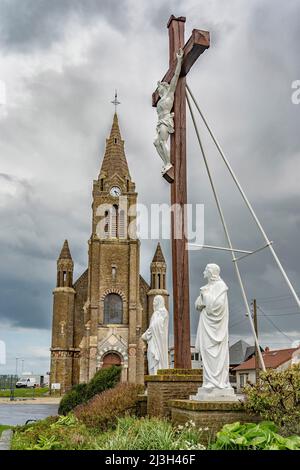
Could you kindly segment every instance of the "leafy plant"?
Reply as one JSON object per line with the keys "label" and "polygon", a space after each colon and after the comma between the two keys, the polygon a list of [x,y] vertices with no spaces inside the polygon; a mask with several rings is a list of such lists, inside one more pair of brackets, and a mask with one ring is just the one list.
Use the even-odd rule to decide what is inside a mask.
{"label": "leafy plant", "polygon": [[265,421],[258,424],[250,423],[241,424],[240,422],[224,425],[221,431],[218,432],[216,442],[210,447],[214,450],[300,450],[300,436],[296,436],[284,437],[278,434],[278,428],[274,423]]}
{"label": "leafy plant", "polygon": [[67,416],[57,417],[52,417],[27,426],[17,427],[14,433],[12,441],[12,449],[17,450],[75,450],[94,449],[96,444],[94,433],[90,432],[83,424],[78,421],[74,415],[71,414]]}
{"label": "leafy plant", "polygon": [[86,449],[131,450],[201,450],[205,449],[199,442],[203,430],[197,428],[194,423],[189,422],[182,426],[173,427],[171,422],[164,419],[152,418],[140,418],[129,416],[115,419],[114,427],[100,433],[96,428],[87,427],[72,414],[65,417],[46,419],[27,426],[17,427],[13,437],[12,448],[16,450],[82,450]]}
{"label": "leafy plant", "polygon": [[253,385],[250,384],[245,387],[244,392],[246,397],[245,404],[246,409],[251,412],[260,414],[263,419],[272,421],[279,426],[282,434],[287,435],[293,433],[300,434],[300,365],[294,365],[285,370],[281,371],[269,369],[265,372],[261,372],[258,383]]}
{"label": "leafy plant", "polygon": [[90,399],[97,394],[114,387],[118,383],[120,379],[121,368],[117,366],[112,366],[112,367],[104,369],[99,370],[94,376],[88,384],[79,384],[73,387],[71,391],[65,394],[60,403],[58,412],[63,415],[67,415],[71,411],[77,406],[88,401]]}
{"label": "leafy plant", "polygon": [[89,427],[94,427],[99,430],[106,430],[109,426],[113,426],[116,422],[118,417],[124,416],[126,414],[137,414],[138,395],[143,391],[143,386],[133,384],[121,383],[114,388],[97,395],[87,403],[79,406],[74,410],[76,417],[86,425]]}
{"label": "leafy plant", "polygon": [[165,419],[151,418],[145,418],[137,419],[136,417],[129,416],[117,419],[116,429],[102,434],[98,441],[98,449],[105,450],[196,450],[201,450],[206,449],[199,442],[201,431],[195,427],[194,423],[189,422],[186,426],[173,427],[171,422]]}
{"label": "leafy plant", "polygon": [[37,444],[32,447],[32,450],[53,450],[58,449],[60,448],[60,444],[55,435],[54,435],[50,437],[41,436],[38,440]]}

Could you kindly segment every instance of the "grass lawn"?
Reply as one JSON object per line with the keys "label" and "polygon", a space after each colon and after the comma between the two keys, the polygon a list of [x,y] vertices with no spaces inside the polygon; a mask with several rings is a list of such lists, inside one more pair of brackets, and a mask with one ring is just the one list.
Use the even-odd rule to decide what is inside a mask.
{"label": "grass lawn", "polygon": [[0,438],[2,433],[2,432],[7,429],[9,429],[12,427],[7,425],[1,425],[0,423]]}
{"label": "grass lawn", "polygon": [[[14,396],[17,397],[29,397],[27,398],[34,397],[40,397],[45,395],[49,390],[48,388],[38,388],[32,389],[24,388],[14,389]],[[9,389],[5,390],[0,390],[0,397],[10,397],[11,393],[12,392]]]}

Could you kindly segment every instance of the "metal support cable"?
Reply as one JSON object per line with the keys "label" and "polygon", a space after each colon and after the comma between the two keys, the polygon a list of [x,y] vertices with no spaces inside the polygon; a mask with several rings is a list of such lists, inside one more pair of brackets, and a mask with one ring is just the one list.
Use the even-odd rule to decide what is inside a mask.
{"label": "metal support cable", "polygon": [[233,247],[228,229],[223,211],[221,205],[210,170],[204,149],[202,143],[194,115],[189,98],[186,92],[186,97],[188,105],[194,126],[200,148],[207,172],[214,196],[216,203],[223,227],[228,244],[231,251],[236,273],[240,287],[243,299],[250,323],[251,328],[255,342],[258,352],[261,365],[263,370],[266,371],[265,366],[263,358],[261,352],[253,321],[249,304],[240,272]]}
{"label": "metal support cable", "polygon": [[259,305],[258,308],[262,313],[264,318],[268,320],[278,332],[279,332],[284,336],[289,339],[289,341],[293,342],[295,340],[290,337],[275,324],[269,317],[271,315],[267,315],[264,311]]}
{"label": "metal support cable", "polygon": [[212,131],[210,127],[192,93],[187,84],[186,86],[187,90],[195,105],[208,131],[220,154],[224,162],[236,185],[244,201],[252,216],[262,235],[272,254],[274,259],[278,266],[297,304],[300,310],[300,300],[284,269],[274,249],[255,212],[252,206],[240,184],[233,170],[222,149]]}

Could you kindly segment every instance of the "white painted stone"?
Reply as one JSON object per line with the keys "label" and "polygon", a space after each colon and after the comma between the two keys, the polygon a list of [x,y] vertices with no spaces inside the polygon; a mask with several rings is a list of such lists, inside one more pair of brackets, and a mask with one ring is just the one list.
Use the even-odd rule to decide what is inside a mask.
{"label": "white painted stone", "polygon": [[206,389],[204,387],[200,387],[196,395],[191,395],[190,398],[192,400],[201,401],[208,402],[206,401],[228,402],[235,402],[239,401],[238,397],[235,394],[233,388],[222,389],[218,388]]}
{"label": "white painted stone", "polygon": [[173,166],[170,161],[170,151],[167,145],[167,143],[170,134],[174,133],[174,113],[171,112],[174,104],[174,97],[181,69],[183,57],[183,52],[180,48],[177,54],[177,64],[174,75],[170,83],[164,82],[158,82],[157,87],[160,98],[157,104],[158,123],[156,128],[157,134],[154,144],[159,155],[163,161],[164,165],[162,173],[164,173]]}
{"label": "white painted stone", "polygon": [[208,264],[203,274],[205,279],[207,279],[207,284],[200,288],[200,294],[195,303],[196,309],[200,312],[200,316],[196,338],[195,347],[201,354],[203,366],[203,385],[198,389],[198,393],[191,399],[202,401],[237,401],[229,381],[229,357],[228,334],[228,325],[229,313],[227,293],[228,288],[224,281],[220,278],[220,267],[215,264]]}
{"label": "white painted stone", "polygon": [[152,315],[149,327],[142,336],[143,340],[148,343],[147,353],[148,365],[148,370],[150,375],[156,375],[158,369],[168,369],[168,331],[169,315],[165,305],[164,297],[160,295],[155,295],[153,302],[154,311]]}

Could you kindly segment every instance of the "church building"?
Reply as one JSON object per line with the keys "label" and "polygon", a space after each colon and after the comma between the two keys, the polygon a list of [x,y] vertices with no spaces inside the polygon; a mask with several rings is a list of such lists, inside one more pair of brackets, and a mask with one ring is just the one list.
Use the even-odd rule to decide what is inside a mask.
{"label": "church building", "polygon": [[51,358],[51,383],[59,383],[63,393],[77,384],[88,382],[94,375],[97,370],[116,364],[122,367],[121,381],[142,384],[146,373],[145,346],[140,337],[148,327],[153,310],[153,297],[158,294],[163,295],[168,307],[168,293],[166,289],[166,263],[159,243],[150,267],[150,285],[140,276],[140,241],[134,236],[136,225],[135,205],[137,204],[137,195],[135,184],[131,178],[125,154],[124,145],[120,132],[117,114],[115,113],[109,138],[106,141],[106,147],[99,176],[93,183],[92,204],[92,232],[88,244],[88,267],[77,280],[73,280],[74,265],[67,239],[64,243],[57,262],[57,282],[53,294],[53,312]]}

